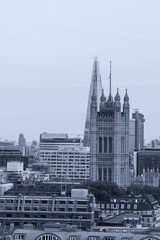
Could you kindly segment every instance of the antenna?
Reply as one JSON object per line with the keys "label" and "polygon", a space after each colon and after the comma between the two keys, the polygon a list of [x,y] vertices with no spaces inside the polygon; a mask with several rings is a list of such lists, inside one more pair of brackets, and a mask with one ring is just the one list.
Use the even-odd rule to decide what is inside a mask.
{"label": "antenna", "polygon": [[110,81],[110,88],[109,93],[111,96],[111,64],[112,62],[110,60],[110,73],[109,77]]}

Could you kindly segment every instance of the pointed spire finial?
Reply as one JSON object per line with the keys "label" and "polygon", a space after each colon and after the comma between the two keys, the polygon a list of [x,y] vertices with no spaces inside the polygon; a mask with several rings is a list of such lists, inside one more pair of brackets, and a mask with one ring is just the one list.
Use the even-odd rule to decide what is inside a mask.
{"label": "pointed spire finial", "polygon": [[102,94],[100,99],[101,101],[101,103],[106,101],[106,98],[104,94],[104,89],[102,89]]}
{"label": "pointed spire finial", "polygon": [[127,88],[126,91],[124,98],[124,101],[129,101],[128,93],[127,92]]}

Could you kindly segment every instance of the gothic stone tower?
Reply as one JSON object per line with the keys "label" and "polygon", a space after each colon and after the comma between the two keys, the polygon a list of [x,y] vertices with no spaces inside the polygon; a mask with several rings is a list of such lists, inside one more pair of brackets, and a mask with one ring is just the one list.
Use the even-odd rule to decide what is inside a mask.
{"label": "gothic stone tower", "polygon": [[111,93],[111,77],[110,79],[110,91],[108,99],[104,96],[104,90],[100,99],[99,112],[97,109],[97,97],[94,90],[92,95],[90,109],[90,178],[94,181],[98,180],[102,181],[109,180],[116,183],[122,187],[129,185],[129,112],[130,108],[129,103],[129,98],[126,89],[126,93],[124,97],[123,110],[121,113],[121,107],[120,96],[118,91],[113,101]]}

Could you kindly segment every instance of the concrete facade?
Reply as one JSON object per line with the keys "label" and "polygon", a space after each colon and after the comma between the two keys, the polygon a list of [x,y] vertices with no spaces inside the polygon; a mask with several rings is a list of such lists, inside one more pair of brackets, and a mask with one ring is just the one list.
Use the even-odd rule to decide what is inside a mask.
{"label": "concrete facade", "polygon": [[77,225],[82,228],[88,229],[94,224],[95,220],[95,210],[96,205],[94,196],[85,191],[87,189],[81,190],[83,189],[73,189],[71,193],[71,197],[64,197],[48,196],[44,195],[38,196],[34,195],[34,196],[23,195],[19,194],[19,196],[13,195],[15,196],[0,196],[0,226],[4,227],[12,224],[16,227],[23,227],[24,224],[33,224],[35,228],[41,227],[46,223],[55,223],[59,222],[60,224],[67,223],[71,225]]}
{"label": "concrete facade", "polygon": [[79,138],[69,138],[67,134],[51,134],[43,133],[40,137],[40,155],[39,153],[41,163],[46,164],[49,168],[49,172],[53,177],[63,179],[79,181],[83,181],[89,179],[89,168],[90,152],[89,147],[83,147],[81,143],[81,139]]}

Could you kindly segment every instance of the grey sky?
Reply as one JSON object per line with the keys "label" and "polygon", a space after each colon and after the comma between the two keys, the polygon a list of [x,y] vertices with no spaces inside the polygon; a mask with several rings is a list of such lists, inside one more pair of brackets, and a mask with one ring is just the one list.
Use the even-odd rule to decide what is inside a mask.
{"label": "grey sky", "polygon": [[160,116],[159,104],[160,78],[160,0],[154,0],[34,0],[0,0],[0,109],[1,122],[0,127],[0,138],[5,139],[17,139],[19,133],[23,132],[28,141],[39,138],[39,133],[44,131],[53,132],[78,133],[83,134],[90,82],[91,78],[93,58],[98,55],[103,84],[106,93],[108,94],[108,84],[107,77],[109,73],[109,61],[112,60],[113,95],[115,95],[115,89],[119,87],[122,100],[126,87],[130,98],[131,109],[138,108],[145,116],[145,137],[147,141],[160,136],[159,128]]}

